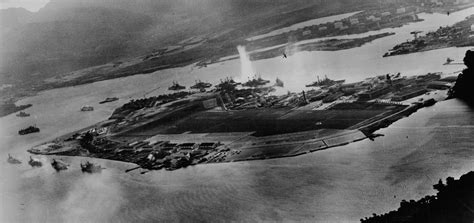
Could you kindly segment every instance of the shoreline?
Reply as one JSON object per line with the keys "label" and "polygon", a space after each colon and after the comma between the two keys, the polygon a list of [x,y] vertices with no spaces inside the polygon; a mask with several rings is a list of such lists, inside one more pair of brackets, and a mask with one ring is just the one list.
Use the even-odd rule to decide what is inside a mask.
{"label": "shoreline", "polygon": [[[189,165],[197,165],[217,163],[244,162],[258,160],[275,159],[293,157],[299,156],[319,151],[342,146],[367,139],[367,138],[372,140],[377,137],[384,135],[373,134],[380,129],[389,127],[392,123],[409,116],[424,107],[432,106],[436,102],[430,103],[425,102],[423,103],[415,103],[399,111],[385,115],[364,125],[360,126],[361,123],[356,124],[357,128],[343,132],[337,132],[326,136],[322,138],[306,141],[295,141],[288,144],[296,147],[293,149],[289,149],[288,153],[276,155],[262,155],[246,157],[234,159],[216,159],[205,162],[190,163]],[[164,168],[163,166],[155,167],[144,167],[140,160],[132,161],[118,157],[96,154],[92,154],[83,148],[71,148],[71,150],[56,151],[46,152],[37,150],[33,148],[27,150],[29,153],[37,155],[60,156],[65,156],[91,158],[117,161],[132,164],[139,165],[131,169],[141,168],[148,171],[164,169],[170,171],[186,167],[187,165],[176,168]],[[62,136],[57,139],[68,137],[77,133],[99,125],[104,122],[102,122]],[[335,143],[327,143],[332,139],[337,141]],[[47,142],[37,146],[46,145],[52,142]],[[256,146],[257,150],[263,147]],[[272,145],[267,145],[264,147],[272,147]],[[243,152],[247,148],[241,148]],[[224,151],[227,146],[224,146],[224,150],[219,151]],[[337,138],[343,138],[338,141]]]}
{"label": "shoreline", "polygon": [[[474,15],[471,15],[463,20],[451,26],[444,27],[440,27],[435,31],[430,32],[422,36],[416,36],[420,32],[413,31],[414,38],[413,40],[402,43],[396,45],[382,56],[387,57],[401,55],[405,55],[415,53],[452,47],[470,47],[474,46],[474,38],[473,31],[471,26],[474,22]],[[449,64],[450,62],[445,63]]]}
{"label": "shoreline", "polygon": [[[251,48],[251,44],[256,41],[260,41],[266,38],[250,41],[241,39],[246,37],[239,37],[239,39],[233,40],[227,43],[224,48],[218,44],[214,46],[207,42],[211,40],[203,40],[202,44],[186,48],[188,46],[183,44],[183,48],[165,53],[161,53],[157,52],[133,58],[125,59],[117,62],[113,62],[57,75],[55,77],[51,77],[53,81],[49,82],[35,83],[28,86],[15,86],[24,89],[8,90],[12,92],[4,92],[5,98],[8,97],[17,101],[24,97],[24,94],[31,96],[40,91],[58,88],[82,85],[100,81],[142,74],[151,73],[156,71],[182,67],[195,64],[199,67],[204,66],[209,63],[214,63],[226,61],[227,59],[221,61],[220,58],[232,56],[236,53],[235,46],[240,45],[247,45]],[[414,21],[408,20],[399,21],[396,18],[394,22],[401,24],[394,26],[385,22],[379,27],[373,27],[365,31],[375,31],[390,27],[398,27],[406,25]],[[334,33],[323,36],[337,38],[338,35],[346,35],[343,33],[366,33],[361,29],[349,31],[355,28],[348,28],[342,32],[334,31]],[[458,11],[473,5],[460,6],[451,12]],[[296,40],[301,41],[305,39],[313,39],[310,34]],[[355,18],[364,14],[364,12],[360,12],[355,15],[350,16]],[[283,42],[288,44],[288,38],[285,38]],[[265,48],[262,44],[258,49]],[[272,47],[279,45],[271,43]],[[338,50],[333,48],[327,50]],[[390,7],[384,10],[391,10]],[[427,11],[424,8],[421,12]],[[301,32],[302,28],[296,31]],[[370,11],[376,9],[366,9]],[[406,16],[402,14],[396,16]],[[234,46],[229,48],[229,44]],[[273,36],[267,38],[275,38]],[[288,33],[283,33],[282,36]]]}

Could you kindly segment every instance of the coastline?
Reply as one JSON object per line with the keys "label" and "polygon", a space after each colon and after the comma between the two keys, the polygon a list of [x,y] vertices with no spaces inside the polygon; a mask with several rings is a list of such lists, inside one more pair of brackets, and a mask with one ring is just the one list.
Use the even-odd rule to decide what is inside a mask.
{"label": "coastline", "polygon": [[[278,143],[274,145],[269,144],[262,147],[257,145],[251,147],[245,146],[238,149],[245,153],[246,150],[260,150],[265,151],[264,148],[267,147],[271,149],[274,147],[284,146],[288,147],[283,154],[271,155],[267,155],[264,151],[261,155],[257,155],[238,157],[228,156],[224,155],[222,159],[213,159],[203,162],[191,163],[188,165],[198,165],[216,163],[223,163],[249,161],[259,160],[274,159],[298,156],[342,146],[367,139],[372,140],[377,137],[383,136],[374,133],[380,129],[389,127],[392,123],[409,116],[424,107],[432,106],[436,101],[428,104],[428,100],[423,103],[415,103],[399,111],[382,116],[365,124],[359,123],[347,130],[339,130],[332,134],[326,135],[322,138],[300,141],[295,141],[284,144]],[[163,166],[154,167],[152,166],[148,167],[144,165],[140,159],[132,158],[134,159],[126,158],[105,153],[91,153],[84,148],[72,147],[67,150],[62,150],[65,148],[59,148],[60,151],[42,151],[41,148],[58,140],[63,140],[76,134],[101,125],[102,122],[62,136],[52,141],[41,144],[27,150],[29,153],[37,155],[60,156],[68,156],[94,158],[124,162],[137,164],[139,168],[150,170],[161,170]],[[225,153],[234,141],[220,149],[218,153]],[[167,170],[173,170],[186,167],[186,166],[175,168],[163,168]],[[306,134],[303,132],[299,132],[295,134]],[[307,133],[311,134],[312,130]],[[222,155],[216,155],[217,157]]]}

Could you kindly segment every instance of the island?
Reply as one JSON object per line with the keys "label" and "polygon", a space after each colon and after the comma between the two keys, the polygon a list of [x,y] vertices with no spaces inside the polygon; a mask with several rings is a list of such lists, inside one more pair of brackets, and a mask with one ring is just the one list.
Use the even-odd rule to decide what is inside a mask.
{"label": "island", "polygon": [[134,163],[146,171],[159,169],[174,170],[191,165],[287,157],[300,155],[350,143],[368,138],[372,140],[379,135],[375,131],[426,106],[431,106],[438,100],[444,99],[443,95],[452,83],[444,82],[437,72],[413,77],[403,77],[399,74],[388,74],[374,77],[355,83],[345,83],[341,81],[320,80],[302,92],[291,92],[281,95],[272,94],[276,87],[270,81],[257,77],[245,83],[239,83],[229,78],[222,80],[210,90],[180,91],[174,93],[132,100],[115,110],[108,120],[103,121],[87,128],[76,131],[27,150],[32,154],[79,156],[116,160]]}

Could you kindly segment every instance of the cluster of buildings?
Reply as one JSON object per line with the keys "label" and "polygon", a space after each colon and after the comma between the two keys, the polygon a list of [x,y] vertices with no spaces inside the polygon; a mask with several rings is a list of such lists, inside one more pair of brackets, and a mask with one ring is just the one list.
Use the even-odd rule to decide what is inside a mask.
{"label": "cluster of buildings", "polygon": [[164,168],[168,170],[172,170],[207,161],[206,156],[213,152],[215,155],[216,151],[216,148],[220,146],[220,142],[185,142],[181,143],[166,141],[148,142],[150,141],[135,141],[115,150],[118,159],[128,159],[123,156],[136,157],[141,157],[134,162],[145,168],[152,169],[159,169]]}
{"label": "cluster of buildings", "polygon": [[419,8],[413,7],[406,7],[402,7],[390,9],[388,8],[381,10],[371,10],[365,11],[344,19],[333,22],[330,22],[322,24],[305,27],[294,32],[291,34],[300,38],[297,39],[302,39],[325,36],[338,35],[353,32],[363,32],[384,27],[388,27],[411,21],[418,21],[417,13]]}
{"label": "cluster of buildings", "polygon": [[[313,110],[328,110],[331,105],[346,104],[351,108],[351,103],[363,103],[367,101],[376,102],[382,99],[395,104],[426,93],[432,89],[444,89],[449,86],[450,79],[445,81],[437,74],[428,74],[409,78],[400,76],[400,74],[388,74],[370,78],[354,83],[344,83],[343,81],[319,80],[316,88],[298,93],[290,93],[278,96],[269,94],[274,88],[265,86],[236,88],[237,83],[230,80],[222,81],[213,91],[204,93],[194,93],[187,95],[161,96],[132,101],[117,110],[123,112],[124,108],[131,110],[127,116],[118,116],[93,128],[77,133],[62,142],[63,146],[76,143],[76,147],[90,156],[135,163],[145,169],[163,169],[172,170],[200,163],[221,162],[241,151],[237,149],[229,149],[228,144],[242,137],[238,135],[232,136],[224,134],[211,135],[194,133],[182,133],[182,128],[187,129],[186,125],[191,125],[195,132],[207,132],[224,125],[217,122],[213,124],[213,119],[206,119],[208,115],[215,111],[217,117],[222,113],[213,109],[230,110],[229,117],[236,120],[242,116],[248,115],[254,119],[257,111],[262,111],[261,115],[264,120],[254,120],[264,122],[275,123],[275,116],[282,123],[293,123],[293,128],[301,128],[300,124],[288,119],[283,113],[290,111],[304,110],[307,104]],[[167,100],[173,98],[171,102],[164,104],[156,103],[158,98]],[[328,106],[318,109],[310,105],[324,105]],[[262,132],[271,130],[261,126]],[[230,132],[239,132],[237,127]],[[232,117],[235,112],[241,115]],[[208,112],[202,115],[199,111]],[[323,125],[320,120],[316,124]],[[188,120],[183,117],[193,117]],[[180,122],[185,123],[180,127]],[[248,142],[242,141],[243,145]]]}
{"label": "cluster of buildings", "polygon": [[470,0],[412,0],[420,6],[425,7],[436,7],[445,6],[460,5],[472,3],[472,1]]}

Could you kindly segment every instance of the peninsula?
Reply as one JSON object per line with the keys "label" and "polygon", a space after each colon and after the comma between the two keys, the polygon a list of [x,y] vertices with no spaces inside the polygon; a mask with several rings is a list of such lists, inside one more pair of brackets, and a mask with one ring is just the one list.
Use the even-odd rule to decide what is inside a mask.
{"label": "peninsula", "polygon": [[[407,54],[426,51],[444,48],[453,47],[461,47],[474,46],[474,15],[473,15],[460,22],[457,23],[452,26],[444,27],[439,27],[436,31],[430,32],[422,36],[418,36],[419,31],[413,31],[414,39],[397,45],[383,55],[384,57]],[[450,62],[446,63],[449,64]]]}
{"label": "peninsula", "polygon": [[28,149],[32,154],[82,156],[116,160],[135,163],[141,168],[149,170],[160,169],[172,170],[196,164],[264,159],[294,156],[342,145],[367,138],[372,139],[378,135],[373,132],[414,112],[421,107],[430,106],[442,98],[451,83],[443,82],[439,74],[432,73],[415,77],[403,77],[398,74],[390,74],[373,77],[360,82],[344,84],[344,81],[320,80],[310,85],[315,87],[298,93],[289,93],[282,95],[271,94],[276,89],[268,81],[258,77],[245,83],[238,83],[230,79],[223,80],[208,91],[203,90],[187,92],[181,91],[175,93],[133,100],[116,109],[109,119],[87,128],[68,134],[50,142]]}

